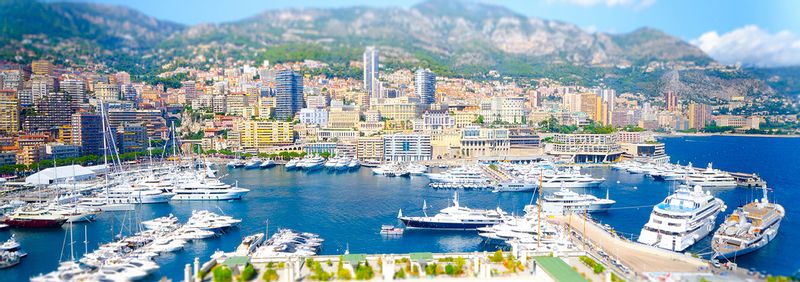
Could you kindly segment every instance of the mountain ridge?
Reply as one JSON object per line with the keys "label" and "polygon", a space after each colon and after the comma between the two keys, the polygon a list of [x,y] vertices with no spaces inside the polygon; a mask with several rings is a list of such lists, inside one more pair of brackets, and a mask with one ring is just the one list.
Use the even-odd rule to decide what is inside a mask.
{"label": "mountain ridge", "polygon": [[[361,73],[352,69],[348,62],[360,60],[360,53],[365,46],[376,45],[381,51],[381,62],[389,69],[400,67],[429,67],[441,75],[481,77],[489,70],[498,70],[505,76],[553,78],[568,84],[605,85],[627,91],[639,91],[656,96],[676,79],[660,75],[670,69],[649,73],[649,65],[705,66],[715,62],[697,47],[654,28],[645,27],[626,33],[615,34],[598,32],[590,33],[573,24],[525,16],[503,7],[483,3],[452,0],[428,0],[407,8],[390,7],[382,8],[359,6],[352,7],[267,10],[237,21],[215,24],[184,25],[154,18],[128,7],[77,2],[46,2],[15,0],[0,0],[0,31],[10,36],[1,38],[0,59],[27,63],[43,54],[57,61],[77,57],[80,62],[102,61],[119,70],[125,70],[137,75],[157,73],[164,66],[189,65],[204,68],[224,60],[281,61],[311,59],[326,61],[343,74],[357,77]],[[745,81],[753,87],[729,87],[717,82],[720,90],[713,92],[734,96],[769,92],[762,82]],[[692,82],[676,89],[691,89],[696,82],[716,73],[694,71]],[[756,79],[746,73],[742,79]],[[687,92],[687,96],[705,95]]]}

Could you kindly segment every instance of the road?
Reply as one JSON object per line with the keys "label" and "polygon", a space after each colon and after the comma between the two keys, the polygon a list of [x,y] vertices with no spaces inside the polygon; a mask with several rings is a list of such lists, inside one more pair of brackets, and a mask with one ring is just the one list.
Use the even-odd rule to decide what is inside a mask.
{"label": "road", "polygon": [[[708,263],[700,259],[689,257],[685,255],[635,243],[615,237],[590,220],[585,223],[582,216],[572,214],[571,218],[567,216],[555,216],[550,218],[550,220],[562,226],[566,226],[567,224],[583,238],[589,238],[590,244],[594,248],[593,253],[595,253],[600,249],[607,253],[610,257],[618,260],[624,265],[632,269],[635,273],[650,272],[696,272],[703,267],[708,266]],[[581,247],[585,241],[577,241],[576,246]],[[610,265],[610,261],[606,260],[603,264]]]}

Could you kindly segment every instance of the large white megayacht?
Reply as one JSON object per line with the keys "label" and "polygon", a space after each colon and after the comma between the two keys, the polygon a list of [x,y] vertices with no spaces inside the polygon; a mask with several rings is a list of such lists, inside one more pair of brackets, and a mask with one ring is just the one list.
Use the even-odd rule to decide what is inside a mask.
{"label": "large white megayacht", "polygon": [[573,213],[596,212],[602,212],[607,211],[609,207],[616,203],[616,201],[609,199],[608,189],[605,198],[599,198],[590,194],[580,194],[562,186],[560,190],[549,195],[544,196],[541,202],[543,212],[549,214],[564,214]]}
{"label": "large white megayacht", "polygon": [[736,180],[728,173],[717,169],[713,169],[712,165],[710,162],[705,170],[695,171],[690,171],[685,177],[685,184],[692,186],[700,186],[704,188],[733,188],[737,186]]}
{"label": "large white megayacht", "polygon": [[742,207],[736,209],[721,225],[714,234],[712,241],[712,247],[716,257],[731,258],[749,253],[759,249],[765,246],[777,236],[781,221],[785,214],[784,208],[780,205],[769,201],[767,195],[767,187],[763,186],[763,196],[761,200],[757,200]]}
{"label": "large white megayacht", "polygon": [[637,242],[673,251],[683,251],[709,234],[714,229],[716,216],[726,209],[724,202],[703,190],[701,186],[696,186],[692,189],[682,184],[674,193],[670,195],[662,202],[654,206],[649,220],[642,229]]}

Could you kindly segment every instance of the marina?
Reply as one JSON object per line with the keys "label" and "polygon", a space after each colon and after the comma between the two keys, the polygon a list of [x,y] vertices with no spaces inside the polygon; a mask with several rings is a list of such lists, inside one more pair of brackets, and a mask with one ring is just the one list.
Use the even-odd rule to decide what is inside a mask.
{"label": "marina", "polygon": [[[383,236],[378,227],[388,223],[397,222],[397,210],[402,209],[404,214],[424,215],[422,207],[427,206],[432,213],[452,205],[453,191],[442,191],[428,188],[429,179],[425,177],[379,177],[365,169],[341,173],[331,170],[297,171],[278,166],[271,169],[227,169],[221,161],[220,174],[224,183],[250,188],[250,192],[239,201],[171,201],[167,203],[135,205],[135,211],[100,213],[93,222],[74,223],[75,238],[82,238],[88,230],[87,251],[92,252],[101,244],[109,242],[116,234],[130,232],[122,224],[172,215],[184,219],[191,217],[193,210],[225,211],[228,216],[244,219],[240,227],[226,232],[224,238],[241,238],[264,231],[267,219],[272,229],[287,228],[314,233],[325,239],[325,247],[320,250],[319,255],[337,255],[349,251],[353,253],[467,252],[496,250],[495,246],[487,245],[477,231],[463,231],[408,229],[400,236]],[[652,207],[675,190],[672,183],[652,179],[641,174],[630,174],[607,168],[582,168],[580,172],[605,181],[597,188],[570,189],[580,194],[590,194],[599,199],[605,198],[607,190],[610,198],[618,202],[605,211],[591,214],[599,230],[608,233],[603,225],[608,224],[619,237],[634,241],[647,220]],[[0,231],[5,237],[14,234],[32,258],[37,257],[37,266],[32,265],[25,259],[17,266],[1,270],[5,276],[25,279],[57,269],[60,255],[38,247],[36,242],[45,240],[61,242],[69,225],[65,224],[61,228],[37,230],[31,229],[7,228]],[[227,251],[235,250],[242,240],[223,240],[219,236],[192,243],[190,247],[154,259],[161,267],[148,277],[166,276],[175,279],[182,278],[184,264],[189,263],[196,257],[206,260],[218,250]],[[525,215],[525,207],[531,204],[532,192],[494,193],[484,190],[458,190],[459,201],[471,208],[492,210],[498,207],[509,214]],[[799,232],[792,227],[788,216],[778,234],[770,243],[756,251],[735,259],[738,266],[776,273],[792,274],[792,259],[783,259],[768,263],[753,258],[773,254],[794,242],[780,239]],[[780,189],[788,185],[774,171],[740,168],[716,159],[690,159],[697,163],[713,161],[716,167],[743,171],[756,170],[769,179],[779,204],[789,191]],[[754,197],[751,189],[729,189],[711,190],[713,195],[733,207],[761,197],[760,193]],[[712,256],[710,234],[686,250],[707,257]],[[647,263],[621,259],[626,266],[637,270]],[[717,216],[715,230],[730,211]],[[359,194],[358,199],[338,196],[343,194]],[[579,215],[575,214],[566,221],[578,221]],[[675,149],[692,150],[680,147],[682,143],[676,142]],[[579,246],[582,241],[573,241],[572,245]],[[77,251],[76,257],[81,257],[83,252]],[[434,168],[434,173],[445,169]],[[544,195],[554,192],[546,189]],[[361,198],[376,200],[365,202]],[[791,258],[792,254],[782,254]]]}

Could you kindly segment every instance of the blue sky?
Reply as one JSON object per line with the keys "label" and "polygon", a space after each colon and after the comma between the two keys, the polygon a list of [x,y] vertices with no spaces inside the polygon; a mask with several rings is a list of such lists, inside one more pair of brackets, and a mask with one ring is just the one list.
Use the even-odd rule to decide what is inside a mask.
{"label": "blue sky", "polygon": [[[741,62],[756,65],[800,65],[800,31],[800,1],[788,0],[761,1],[745,0],[527,0],[480,0],[484,2],[504,6],[518,13],[534,17],[559,20],[575,24],[587,30],[617,33],[630,31],[643,26],[654,27],[693,43],[717,59],[727,63]],[[87,0],[128,6],[158,18],[188,24],[207,22],[217,23],[241,19],[269,9],[316,7],[339,7],[360,5],[381,7],[392,6],[408,7],[420,1],[386,0],[361,1],[353,0],[340,0],[332,1],[310,0],[277,1],[269,0],[231,0],[225,1],[207,0]]]}

